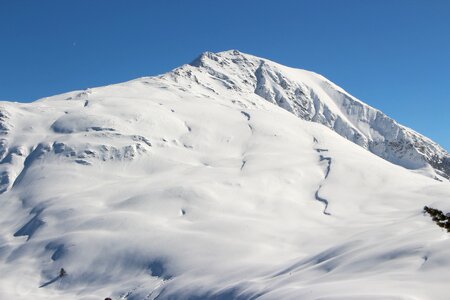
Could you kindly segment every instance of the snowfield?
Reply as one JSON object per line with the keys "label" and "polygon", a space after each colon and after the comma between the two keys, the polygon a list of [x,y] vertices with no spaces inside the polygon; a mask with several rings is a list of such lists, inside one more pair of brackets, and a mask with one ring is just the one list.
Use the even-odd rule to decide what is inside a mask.
{"label": "snowfield", "polygon": [[[435,143],[390,119],[314,73],[292,69],[236,51],[206,53],[192,63],[160,76],[140,78],[125,83],[62,94],[27,104],[4,102],[0,103],[0,299],[128,299],[300,299],[335,300],[448,300],[450,276],[450,234],[437,226],[423,211],[425,204],[450,213],[450,184],[447,178],[448,153]],[[61,267],[68,275],[59,277]]]}

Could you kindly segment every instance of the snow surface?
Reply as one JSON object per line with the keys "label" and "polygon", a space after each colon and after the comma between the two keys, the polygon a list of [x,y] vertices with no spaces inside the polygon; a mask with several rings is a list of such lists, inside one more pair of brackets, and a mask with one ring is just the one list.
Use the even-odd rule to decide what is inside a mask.
{"label": "snow surface", "polygon": [[[253,93],[289,111],[303,119],[323,124],[332,129],[342,136],[381,157],[391,162],[436,178],[450,178],[450,155],[441,147],[429,139],[408,128],[401,125],[381,112],[365,104],[322,76],[315,73],[303,70],[289,68],[267,60],[233,50],[219,53],[205,53],[192,63],[197,68],[181,67],[179,72],[168,73],[172,76],[194,78],[197,84],[210,87],[215,85],[214,81],[219,81],[231,91],[237,91],[244,97]],[[227,91],[221,91],[219,95],[224,96]],[[427,172],[429,165],[432,172]],[[202,74],[207,72],[208,76]]]}
{"label": "snow surface", "polygon": [[[319,123],[304,121],[281,105],[275,105],[260,95],[270,91],[264,83],[259,93],[244,91],[253,73],[249,69],[217,75],[198,60],[161,76],[136,79],[129,82],[50,97],[28,104],[0,103],[0,172],[1,176],[0,245],[0,299],[129,299],[319,299],[323,300],[448,299],[448,283],[450,279],[450,236],[421,211],[425,204],[449,212],[450,185],[448,181],[440,182],[384,160]],[[343,112],[338,100],[315,91],[317,97],[324,97],[321,113],[339,116],[343,124],[352,123],[352,115]],[[301,85],[319,85],[321,77],[309,72],[289,69],[283,77],[294,73],[303,78]],[[239,55],[250,61],[254,57],[231,52],[217,54],[206,53],[202,57]],[[362,136],[378,134],[369,121],[367,129],[357,128]],[[419,171],[433,175],[432,166],[424,164]],[[350,110],[366,109],[365,104],[357,102]],[[66,277],[58,277],[61,267],[67,271]],[[223,71],[231,66],[223,62]]]}

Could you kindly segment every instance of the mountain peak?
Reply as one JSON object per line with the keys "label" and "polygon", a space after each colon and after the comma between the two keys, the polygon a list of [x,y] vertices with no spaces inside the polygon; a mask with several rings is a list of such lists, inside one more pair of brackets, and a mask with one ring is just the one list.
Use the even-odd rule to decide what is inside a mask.
{"label": "mountain peak", "polygon": [[248,54],[246,54],[234,49],[229,50],[218,52],[214,52],[206,51],[201,54],[194,60],[189,64],[196,67],[203,67],[207,65],[212,62],[219,63],[219,64],[225,61],[235,60],[237,58],[248,60],[259,61],[263,61],[264,59]]}
{"label": "mountain peak", "polygon": [[245,98],[251,93],[292,113],[302,119],[319,123],[326,126],[352,142],[393,163],[414,170],[426,170],[429,165],[437,172],[431,176],[450,178],[450,156],[441,146],[420,134],[400,124],[380,111],[368,105],[347,92],[321,75],[305,70],[290,68],[271,61],[235,50],[229,50],[217,53],[209,52],[204,52],[190,64],[194,69],[194,77],[198,85],[214,90],[222,96],[228,95],[233,98],[236,92]]}

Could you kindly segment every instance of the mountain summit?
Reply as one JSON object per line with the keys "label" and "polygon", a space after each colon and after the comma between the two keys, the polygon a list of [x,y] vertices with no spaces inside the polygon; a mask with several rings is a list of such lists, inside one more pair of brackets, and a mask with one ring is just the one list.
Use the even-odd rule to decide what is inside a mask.
{"label": "mountain summit", "polygon": [[[298,69],[289,68],[268,60],[242,53],[236,50],[217,53],[205,52],[190,64],[193,68],[186,65],[175,71],[176,75],[192,77],[197,84],[212,88],[218,84],[223,86],[231,92],[241,94],[243,98],[249,93],[253,93],[272,103],[277,105],[302,119],[319,123],[328,127],[347,139],[392,163],[411,169],[423,169],[431,166],[437,174],[448,179],[450,175],[450,155],[439,145],[422,135],[398,123],[381,112],[357,99],[344,90],[322,76],[312,72]],[[225,92],[221,90],[221,96]]]}
{"label": "mountain summit", "polygon": [[448,300],[448,283],[450,279],[450,238],[442,220],[450,210],[450,183],[443,178],[448,177],[448,154],[436,144],[358,100],[321,76],[311,72],[284,67],[273,62],[235,51],[205,53],[191,63],[159,76],[139,78],[128,82],[57,95],[29,103],[0,102],[0,299],[75,300],[113,299],[130,300],[238,299],[375,300]]}

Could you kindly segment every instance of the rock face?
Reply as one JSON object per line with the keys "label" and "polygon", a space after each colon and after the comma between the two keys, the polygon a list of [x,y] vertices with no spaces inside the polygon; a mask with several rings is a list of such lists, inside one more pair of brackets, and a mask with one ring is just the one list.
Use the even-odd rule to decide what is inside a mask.
{"label": "rock face", "polygon": [[380,111],[362,102],[322,76],[315,73],[303,70],[289,68],[267,60],[233,50],[219,53],[204,53],[188,66],[184,66],[166,75],[175,78],[184,76],[191,80],[192,84],[198,84],[210,89],[218,84],[222,85],[231,92],[245,98],[248,93],[253,93],[305,120],[316,122],[325,125],[347,139],[392,163],[411,169],[419,169],[431,166],[437,174],[448,179],[450,175],[450,157],[447,151],[431,140],[420,134],[398,123]]}

